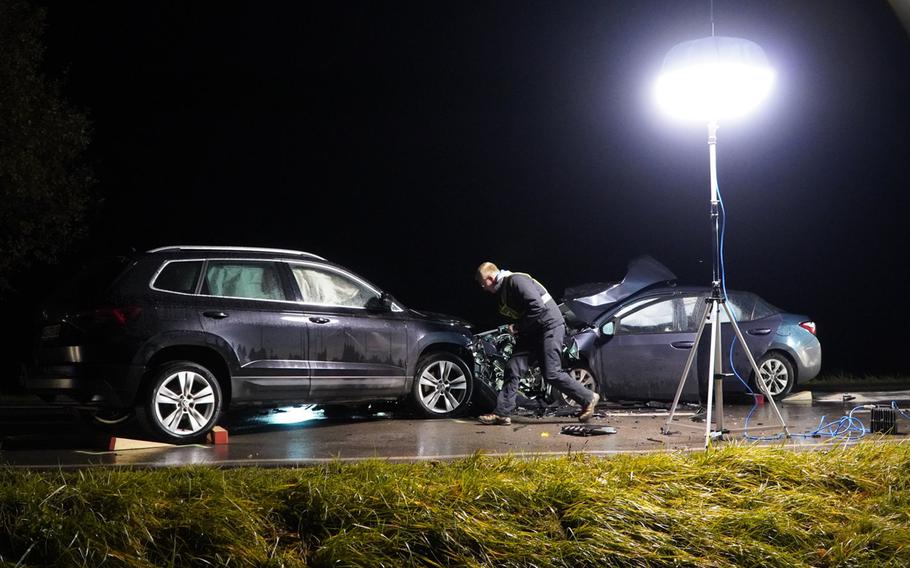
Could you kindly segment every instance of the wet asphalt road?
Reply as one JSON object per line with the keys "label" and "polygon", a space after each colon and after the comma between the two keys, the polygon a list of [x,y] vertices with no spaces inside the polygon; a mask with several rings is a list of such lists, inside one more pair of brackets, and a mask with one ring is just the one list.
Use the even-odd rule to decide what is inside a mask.
{"label": "wet asphalt road", "polygon": [[[601,405],[590,425],[613,427],[617,433],[584,437],[562,434],[562,427],[579,423],[572,416],[515,416],[511,426],[484,426],[472,418],[441,420],[418,420],[393,412],[352,414],[326,418],[321,411],[303,406],[270,410],[235,412],[224,417],[221,423],[229,432],[229,443],[147,448],[109,451],[110,434],[101,433],[79,421],[69,409],[52,407],[20,397],[0,403],[0,466],[46,468],[74,468],[94,466],[123,466],[156,467],[195,464],[230,466],[293,466],[335,461],[354,461],[372,458],[401,461],[454,459],[480,452],[490,455],[562,455],[579,452],[595,455],[701,449],[705,442],[704,423],[691,420],[699,409],[690,406],[680,407],[669,436],[660,433],[668,415],[665,408],[610,403]],[[768,426],[767,431],[733,432],[717,443],[753,442],[811,449],[845,443],[844,437],[808,437],[821,423],[836,420],[861,404],[877,403],[889,405],[893,399],[903,409],[910,407],[910,391],[866,393],[835,393],[815,394],[814,400],[802,392],[803,401],[778,404],[791,436],[767,441],[753,439],[760,436],[777,437],[782,433],[770,405],[730,404],[724,407],[725,428],[740,429],[751,411],[749,426]],[[897,418],[898,435],[882,437],[888,440],[904,439],[910,430],[910,421]],[[870,426],[870,410],[860,409],[853,412],[868,430]],[[118,434],[124,437],[138,437],[136,430],[128,427]]]}

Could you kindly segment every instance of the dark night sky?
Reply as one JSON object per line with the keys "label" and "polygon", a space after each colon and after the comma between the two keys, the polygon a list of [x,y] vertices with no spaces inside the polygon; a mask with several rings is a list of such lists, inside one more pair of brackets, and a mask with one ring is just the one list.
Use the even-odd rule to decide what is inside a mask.
{"label": "dark night sky", "polygon": [[[495,1],[482,2],[258,3],[240,9],[213,2],[109,2],[88,7],[76,2],[48,2],[47,58],[51,74],[63,74],[66,97],[89,113],[95,128],[91,155],[106,201],[87,247],[92,254],[173,244],[227,244],[304,249],[346,265],[399,297],[406,305],[462,315],[484,327],[499,323],[472,277],[476,264],[485,259],[536,275],[557,295],[574,283],[621,278],[630,257],[648,252],[675,270],[683,283],[709,284],[711,273],[707,145],[704,125],[680,126],[657,114],[649,95],[665,52],[676,43],[709,35],[708,1]],[[867,0],[715,0],[716,34],[749,38],[764,47],[779,76],[771,99],[755,114],[737,123],[721,124],[718,143],[719,179],[728,212],[727,249],[728,287],[753,290],[773,303],[817,320],[827,371],[910,373],[903,351],[908,312],[906,253],[910,159],[910,40],[886,2]]]}

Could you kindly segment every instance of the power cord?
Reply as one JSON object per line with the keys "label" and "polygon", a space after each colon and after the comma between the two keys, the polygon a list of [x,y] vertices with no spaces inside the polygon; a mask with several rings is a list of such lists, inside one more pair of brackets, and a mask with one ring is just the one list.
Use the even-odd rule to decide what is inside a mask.
{"label": "power cord", "polygon": [[853,416],[854,412],[861,409],[870,410],[876,408],[876,405],[861,405],[853,408],[848,413],[837,420],[825,423],[826,416],[822,416],[818,426],[813,430],[805,434],[791,434],[794,436],[806,438],[817,437],[843,438],[845,440],[856,440],[862,438],[868,432],[861,420]]}
{"label": "power cord", "polygon": [[[724,298],[728,297],[726,286],[724,245],[725,241],[726,213],[725,208],[719,186],[716,188],[720,209],[720,271],[721,285],[724,292]],[[737,336],[734,335],[729,350],[729,357],[730,367],[737,379],[742,383],[746,390],[747,394],[751,395],[755,394],[747,382],[740,375],[735,367],[733,357],[733,350],[738,340]],[[733,316],[733,310],[730,310],[731,315],[736,322],[734,314]]]}
{"label": "power cord", "polygon": [[[825,422],[826,416],[822,416],[817,427],[808,433],[800,434],[792,434],[790,436],[806,438],[828,437],[833,438],[841,438],[847,441],[858,440],[870,432],[859,418],[855,417],[854,413],[860,410],[872,410],[880,408],[889,408],[899,413],[904,418],[910,421],[910,413],[898,407],[896,401],[891,401],[890,405],[865,404],[854,407],[845,415],[836,420]],[[758,437],[746,435],[747,440],[772,440],[777,439],[781,436],[772,437]],[[757,406],[753,406],[746,418],[744,426],[748,428],[748,422]]]}
{"label": "power cord", "polygon": [[[826,423],[823,415],[818,426],[810,432],[805,434],[790,434],[799,437],[820,437],[827,436],[833,438],[842,437],[846,440],[853,440],[861,438],[868,432],[862,422],[853,416],[854,412],[862,409],[870,411],[880,406],[873,405],[861,405],[853,408],[848,413],[837,420]],[[729,298],[726,287],[724,242],[725,244],[726,212],[722,196],[718,185],[716,189],[720,210],[720,241],[719,245],[720,267],[720,279],[725,298]],[[739,338],[734,335],[729,348],[729,364],[734,374],[743,385],[748,395],[756,395],[748,383],[741,376],[734,365],[733,352]],[[746,439],[758,441],[771,441],[783,438],[783,432],[772,436],[753,436],[745,434]],[[910,420],[910,414],[899,408],[896,401],[891,401],[890,409],[897,411],[904,418]],[[744,421],[744,428],[748,428],[748,423],[758,406],[758,400],[755,401]],[[730,316],[738,323],[731,309]],[[755,378],[760,381],[760,376]]]}
{"label": "power cord", "polygon": [[896,411],[903,417],[908,420],[910,420],[910,414],[907,414],[904,410],[899,408],[896,403],[896,401],[891,401],[891,409]]}

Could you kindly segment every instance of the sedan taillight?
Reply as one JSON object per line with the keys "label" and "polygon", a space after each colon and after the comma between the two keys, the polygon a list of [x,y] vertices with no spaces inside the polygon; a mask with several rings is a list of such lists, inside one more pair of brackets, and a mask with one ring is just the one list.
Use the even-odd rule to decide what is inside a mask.
{"label": "sedan taillight", "polygon": [[811,321],[799,322],[799,326],[807,331],[813,335],[816,335],[816,326],[815,322]]}

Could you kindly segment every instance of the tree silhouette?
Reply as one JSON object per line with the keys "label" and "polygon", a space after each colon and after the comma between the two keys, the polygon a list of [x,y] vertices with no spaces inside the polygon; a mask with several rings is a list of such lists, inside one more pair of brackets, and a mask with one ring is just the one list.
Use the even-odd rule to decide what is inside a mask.
{"label": "tree silhouette", "polygon": [[84,232],[83,220],[91,198],[92,174],[83,157],[89,142],[89,122],[86,116],[73,108],[62,98],[58,84],[45,76],[41,69],[44,52],[43,38],[45,12],[22,0],[0,0],[0,295],[10,291],[11,276],[35,263],[51,263],[57,260],[70,244]]}

